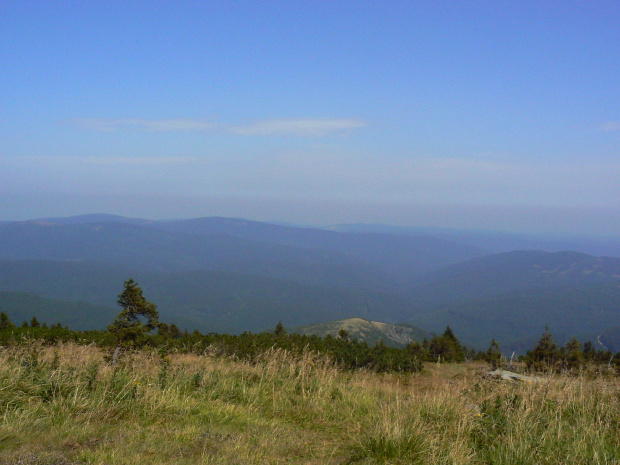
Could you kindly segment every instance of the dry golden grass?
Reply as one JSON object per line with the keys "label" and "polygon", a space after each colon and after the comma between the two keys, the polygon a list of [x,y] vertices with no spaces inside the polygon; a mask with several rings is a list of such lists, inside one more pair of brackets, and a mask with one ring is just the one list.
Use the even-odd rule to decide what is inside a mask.
{"label": "dry golden grass", "polygon": [[40,465],[95,464],[371,464],[620,464],[620,387],[617,379],[551,377],[537,384],[512,384],[482,379],[480,365],[429,365],[422,375],[355,373],[340,371],[329,362],[307,352],[300,359],[282,351],[270,351],[256,364],[192,354],[171,354],[162,358],[155,350],[125,353],[117,365],[104,361],[105,354],[94,346],[64,345],[46,347],[34,343],[0,350],[0,463]]}

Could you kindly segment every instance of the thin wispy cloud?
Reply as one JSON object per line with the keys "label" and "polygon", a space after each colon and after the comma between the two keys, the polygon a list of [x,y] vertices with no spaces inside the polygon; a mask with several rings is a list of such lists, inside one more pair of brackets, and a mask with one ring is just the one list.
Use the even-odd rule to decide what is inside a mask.
{"label": "thin wispy cloud", "polygon": [[217,126],[215,123],[202,120],[176,119],[160,120],[136,119],[113,119],[91,118],[84,118],[71,120],[76,125],[84,129],[107,132],[122,131],[120,130],[147,132],[177,132],[200,131],[213,131]]}
{"label": "thin wispy cloud", "polygon": [[244,125],[225,125],[203,120],[179,119],[159,120],[137,119],[118,119],[82,118],[69,121],[74,125],[86,130],[105,132],[130,131],[147,132],[205,132],[221,134],[233,134],[243,136],[282,136],[305,137],[323,137],[331,134],[348,132],[369,125],[365,121],[354,119],[297,119],[263,120]]}
{"label": "thin wispy cloud", "polygon": [[620,121],[609,121],[611,122],[607,122],[600,127],[604,131],[620,131]]}
{"label": "thin wispy cloud", "polygon": [[108,166],[123,165],[155,166],[160,165],[184,165],[196,163],[199,159],[191,157],[176,157],[172,156],[168,157],[162,156],[154,156],[150,157],[144,156],[118,157],[89,156],[78,159],[83,163],[94,165],[104,165]]}
{"label": "thin wispy cloud", "polygon": [[34,169],[37,167],[44,169],[61,166],[71,167],[90,166],[94,165],[101,166],[135,165],[144,166],[177,165],[183,165],[198,164],[202,162],[201,158],[193,157],[165,156],[92,156],[88,155],[82,156],[27,156],[16,158],[6,158],[0,157],[0,166],[4,163],[11,163],[14,167],[25,166],[29,166]]}
{"label": "thin wispy cloud", "polygon": [[335,133],[341,133],[367,126],[366,122],[354,119],[284,119],[280,120],[270,120],[258,121],[246,126],[238,126],[231,128],[233,133],[246,136],[287,136],[310,137],[320,137]]}

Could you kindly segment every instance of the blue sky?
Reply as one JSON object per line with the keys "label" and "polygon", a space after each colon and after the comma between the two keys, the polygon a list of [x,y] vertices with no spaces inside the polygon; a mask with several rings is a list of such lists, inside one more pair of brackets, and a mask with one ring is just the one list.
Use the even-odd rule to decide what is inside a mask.
{"label": "blue sky", "polygon": [[582,2],[456,2],[320,2],[6,1],[0,3],[0,221],[99,212],[151,218],[169,218],[219,215],[310,224],[358,222],[539,232],[564,232],[619,235],[620,215],[620,2]]}

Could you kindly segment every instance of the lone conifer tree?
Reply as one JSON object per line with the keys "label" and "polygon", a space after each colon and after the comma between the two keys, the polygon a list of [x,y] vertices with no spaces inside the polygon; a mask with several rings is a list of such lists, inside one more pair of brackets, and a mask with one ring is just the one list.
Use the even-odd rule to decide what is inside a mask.
{"label": "lone conifer tree", "polygon": [[546,326],[545,331],[537,344],[532,351],[528,351],[526,355],[526,362],[528,367],[540,371],[553,370],[560,357],[559,349],[553,338],[548,326]]}
{"label": "lone conifer tree", "polygon": [[120,344],[126,346],[133,346],[141,344],[144,340],[146,334],[156,328],[159,323],[158,319],[159,317],[156,305],[146,300],[143,295],[142,290],[134,280],[130,279],[124,283],[124,290],[118,297],[118,303],[123,309],[118,315],[112,324],[108,325],[108,330],[116,336]]}
{"label": "lone conifer tree", "polygon": [[286,332],[283,325],[282,324],[280,320],[276,326],[274,332],[275,335],[278,336],[282,336],[286,334]]}
{"label": "lone conifer tree", "polygon": [[10,320],[8,316],[5,312],[1,312],[0,315],[0,330],[4,330],[5,329],[14,327],[14,325]]}
{"label": "lone conifer tree", "polygon": [[464,349],[449,326],[447,326],[445,331],[441,337],[435,336],[432,339],[429,344],[429,349],[434,359],[441,360],[448,362],[461,362],[465,360],[465,351]]}
{"label": "lone conifer tree", "polygon": [[499,345],[495,339],[493,338],[490,343],[490,345],[485,355],[485,359],[491,366],[494,369],[500,368],[501,364],[501,353]]}
{"label": "lone conifer tree", "polygon": [[581,345],[577,339],[573,337],[571,340],[566,343],[565,347],[560,350],[563,359],[562,364],[564,369],[570,370],[574,370],[578,368],[583,365],[585,360]]}

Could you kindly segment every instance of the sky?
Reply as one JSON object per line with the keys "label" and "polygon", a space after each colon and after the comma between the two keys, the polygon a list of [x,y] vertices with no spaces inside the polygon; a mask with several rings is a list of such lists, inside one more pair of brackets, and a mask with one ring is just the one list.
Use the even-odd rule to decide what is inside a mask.
{"label": "sky", "polygon": [[224,216],[309,225],[368,223],[545,233],[620,235],[620,3],[613,1],[208,1],[0,1],[0,221],[103,212],[152,219]]}

